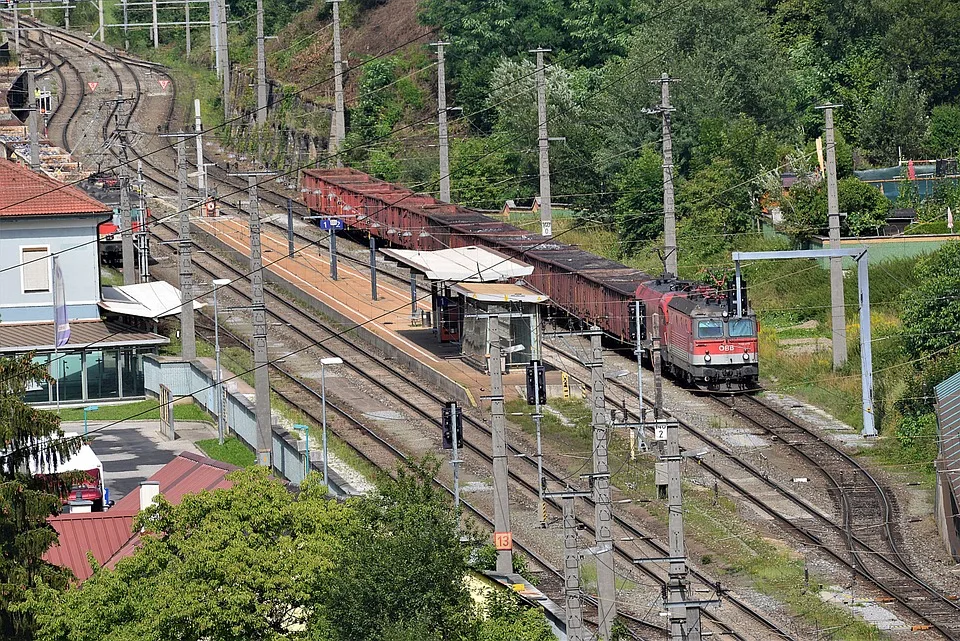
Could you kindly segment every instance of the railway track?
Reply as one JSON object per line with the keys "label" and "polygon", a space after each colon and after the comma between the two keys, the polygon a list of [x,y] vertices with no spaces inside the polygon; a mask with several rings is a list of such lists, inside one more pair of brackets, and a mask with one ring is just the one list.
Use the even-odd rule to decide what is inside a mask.
{"label": "railway track", "polygon": [[[918,631],[933,629],[943,638],[960,639],[960,607],[955,600],[938,590],[913,572],[896,542],[897,536],[893,527],[894,510],[892,502],[881,484],[853,458],[823,439],[816,433],[751,396],[726,396],[713,399],[718,403],[795,451],[832,483],[832,497],[836,501],[839,518],[831,517],[791,489],[775,481],[720,440],[685,421],[677,419],[683,429],[707,446],[750,474],[754,483],[760,483],[779,497],[806,513],[807,517],[801,520],[777,507],[706,459],[699,460],[701,467],[809,546],[827,555],[845,569],[862,577],[917,618]],[[568,373],[578,364],[578,357],[546,342],[543,347],[559,355],[561,364]],[[607,378],[606,389],[636,398],[637,388],[615,378]],[[587,369],[583,369],[571,375],[585,385],[588,378]],[[637,412],[628,410],[629,419],[637,423],[640,418]],[[615,394],[607,393],[607,401],[617,406]],[[654,403],[645,397],[645,404],[652,408]]]}
{"label": "railway track", "polygon": [[[767,632],[763,638],[791,638],[791,636],[782,630],[778,626],[751,607],[732,597],[727,597],[730,601],[762,625]],[[166,177],[166,171],[154,165],[151,160],[143,159],[151,170],[148,174],[154,184],[163,185],[163,180],[160,176]],[[648,536],[630,524],[621,521],[617,524],[627,532],[633,534],[639,540],[649,540]],[[525,477],[515,476],[512,480],[522,486],[534,497],[537,493],[536,488],[530,480]],[[719,633],[731,638],[744,639],[745,637],[714,620],[714,625],[718,626]],[[131,111],[131,117],[136,111],[140,98],[139,83],[136,73],[131,71],[130,75],[136,87],[134,107]],[[107,65],[114,73],[119,87],[123,87],[123,81],[112,65]],[[473,446],[474,451],[488,460],[490,460],[481,446]],[[630,561],[633,555],[621,549],[617,551],[622,557]],[[662,546],[655,553],[666,556],[666,548]],[[558,475],[553,474],[553,479],[558,482],[563,479]],[[701,579],[712,584],[712,579],[701,576]],[[313,337],[307,336],[306,340],[315,341]],[[484,430],[485,426],[475,425],[479,429]],[[658,582],[662,582],[663,577],[657,577]],[[165,185],[165,189],[170,189],[169,185]],[[271,193],[267,189],[261,192]],[[285,205],[285,196],[281,196]],[[430,421],[436,421],[431,416]],[[484,522],[490,522],[485,517]],[[172,113],[173,102],[170,107]],[[316,242],[314,239],[308,242]],[[658,626],[652,626],[659,630]]]}

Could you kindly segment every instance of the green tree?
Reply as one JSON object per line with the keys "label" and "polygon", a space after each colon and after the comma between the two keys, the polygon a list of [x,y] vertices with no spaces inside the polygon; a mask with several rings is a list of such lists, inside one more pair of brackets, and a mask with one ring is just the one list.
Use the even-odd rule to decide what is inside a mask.
{"label": "green tree", "polygon": [[952,105],[937,105],[932,111],[924,145],[930,154],[940,157],[956,156],[957,152],[960,147],[960,107]]}
{"label": "green tree", "polygon": [[308,484],[296,499],[260,467],[232,473],[233,488],[186,496],[177,507],[162,499],[139,516],[136,526],[146,528],[140,549],[131,557],[121,560],[113,571],[99,570],[79,588],[64,592],[38,590],[32,599],[40,627],[39,640],[88,641],[103,639],[158,641],[250,641],[286,638],[291,628],[326,629],[320,593],[330,579],[339,546],[338,530],[345,527],[351,516],[349,508],[327,501],[318,483]]}
{"label": "green tree", "polygon": [[859,142],[864,149],[869,160],[880,163],[896,163],[901,155],[906,158],[918,157],[922,149],[924,137],[927,127],[927,99],[915,81],[911,80],[901,82],[889,77],[874,91],[860,121]]}
{"label": "green tree", "polygon": [[838,181],[838,199],[840,211],[847,214],[843,227],[845,233],[852,236],[871,235],[876,235],[878,231],[885,223],[891,209],[891,203],[880,190],[854,177],[847,177]]}
{"label": "green tree", "polygon": [[[841,221],[841,234],[848,236],[875,235],[878,229],[884,225],[891,208],[890,203],[878,189],[851,176],[838,180],[838,200],[839,210],[847,214]],[[785,230],[794,235],[805,238],[824,233],[828,225],[826,182],[822,181],[815,184],[799,183],[793,186],[782,203],[785,223]]]}
{"label": "green tree", "polygon": [[756,214],[747,185],[743,184],[729,159],[718,159],[692,176],[689,180],[680,183],[677,194],[677,208],[680,220],[679,233],[683,249],[695,256],[708,256],[719,251],[729,244],[733,236],[751,230]]}
{"label": "green tree", "polygon": [[919,285],[904,297],[902,318],[905,348],[912,359],[927,358],[938,354],[954,345],[958,339],[956,331],[960,324],[960,243],[952,242],[944,245],[936,252],[918,261],[915,270]]}
{"label": "green tree", "polygon": [[486,615],[480,626],[478,641],[553,641],[555,637],[549,625],[541,613],[533,609],[519,605],[518,597],[511,593],[494,591],[489,594],[485,605]]}
{"label": "green tree", "polygon": [[356,507],[359,517],[355,526],[338,530],[342,546],[336,579],[326,586],[325,614],[331,624],[332,638],[347,641],[388,639],[394,629],[403,624],[424,639],[452,639],[468,637],[473,633],[472,599],[463,582],[467,567],[467,551],[460,545],[456,514],[451,511],[447,497],[431,482],[440,466],[435,460],[398,470],[396,480],[383,484],[378,494],[358,500]]}
{"label": "green tree", "polygon": [[614,211],[623,254],[630,255],[640,250],[642,244],[658,237],[662,231],[663,191],[662,157],[652,146],[646,146],[640,155],[628,164],[624,171],[615,178],[615,185],[619,195],[614,205]]}
{"label": "green tree", "polygon": [[[80,439],[64,439],[56,414],[35,408],[24,403],[22,399],[26,389],[30,383],[51,380],[45,366],[33,363],[30,355],[12,359],[0,358],[0,637],[13,640],[32,639],[34,623],[32,615],[19,608],[26,592],[42,582],[60,589],[65,587],[70,576],[69,571],[51,565],[41,558],[57,540],[56,532],[46,520],[60,511],[62,501],[56,491],[63,489],[55,473],[58,466],[80,449]],[[30,473],[31,468],[51,472],[46,481]]]}
{"label": "green tree", "polygon": [[[229,477],[234,487],[185,497],[177,507],[164,501],[140,514],[134,527],[145,528],[140,549],[111,569],[99,569],[83,585],[65,592],[43,584],[30,592],[27,610],[36,616],[39,641],[353,641],[417,641],[476,640],[479,633],[479,614],[464,583],[471,546],[462,544],[457,519],[446,496],[431,482],[439,463],[429,460],[397,469],[395,480],[385,476],[376,493],[342,503],[330,500],[315,475],[294,495],[260,468],[237,471]],[[535,633],[545,625],[542,615],[505,611],[504,618],[519,637],[541,641]]]}

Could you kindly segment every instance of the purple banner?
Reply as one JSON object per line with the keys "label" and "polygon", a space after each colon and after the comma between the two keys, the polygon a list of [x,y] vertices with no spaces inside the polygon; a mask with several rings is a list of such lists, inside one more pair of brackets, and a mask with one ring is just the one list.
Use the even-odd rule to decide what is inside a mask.
{"label": "purple banner", "polygon": [[54,319],[55,329],[55,344],[57,348],[62,347],[68,343],[70,336],[70,327],[68,319],[62,271],[59,264],[58,257],[52,256]]}

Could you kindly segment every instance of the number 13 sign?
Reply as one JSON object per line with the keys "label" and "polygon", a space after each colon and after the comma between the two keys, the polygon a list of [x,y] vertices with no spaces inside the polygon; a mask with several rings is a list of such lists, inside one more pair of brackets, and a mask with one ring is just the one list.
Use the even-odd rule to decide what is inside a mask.
{"label": "number 13 sign", "polygon": [[512,532],[494,532],[494,541],[496,550],[512,550]]}

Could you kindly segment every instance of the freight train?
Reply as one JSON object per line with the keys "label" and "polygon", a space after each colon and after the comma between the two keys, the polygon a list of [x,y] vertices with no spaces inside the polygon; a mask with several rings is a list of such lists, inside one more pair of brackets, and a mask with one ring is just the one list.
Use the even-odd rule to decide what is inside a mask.
{"label": "freight train", "polygon": [[529,232],[471,209],[444,202],[374,178],[356,170],[346,168],[304,170],[301,190],[306,205],[315,215],[337,217],[351,228],[404,248],[428,251],[454,247],[487,246],[535,267],[525,283],[549,297],[553,306],[589,325],[598,325],[614,339],[634,345],[639,340],[646,355],[652,350],[654,314],[659,313],[662,357],[666,370],[680,380],[714,393],[755,390],[759,373],[756,318],[741,295],[741,309],[735,309],[733,294],[724,288],[684,281],[669,275],[658,278],[551,238]]}

